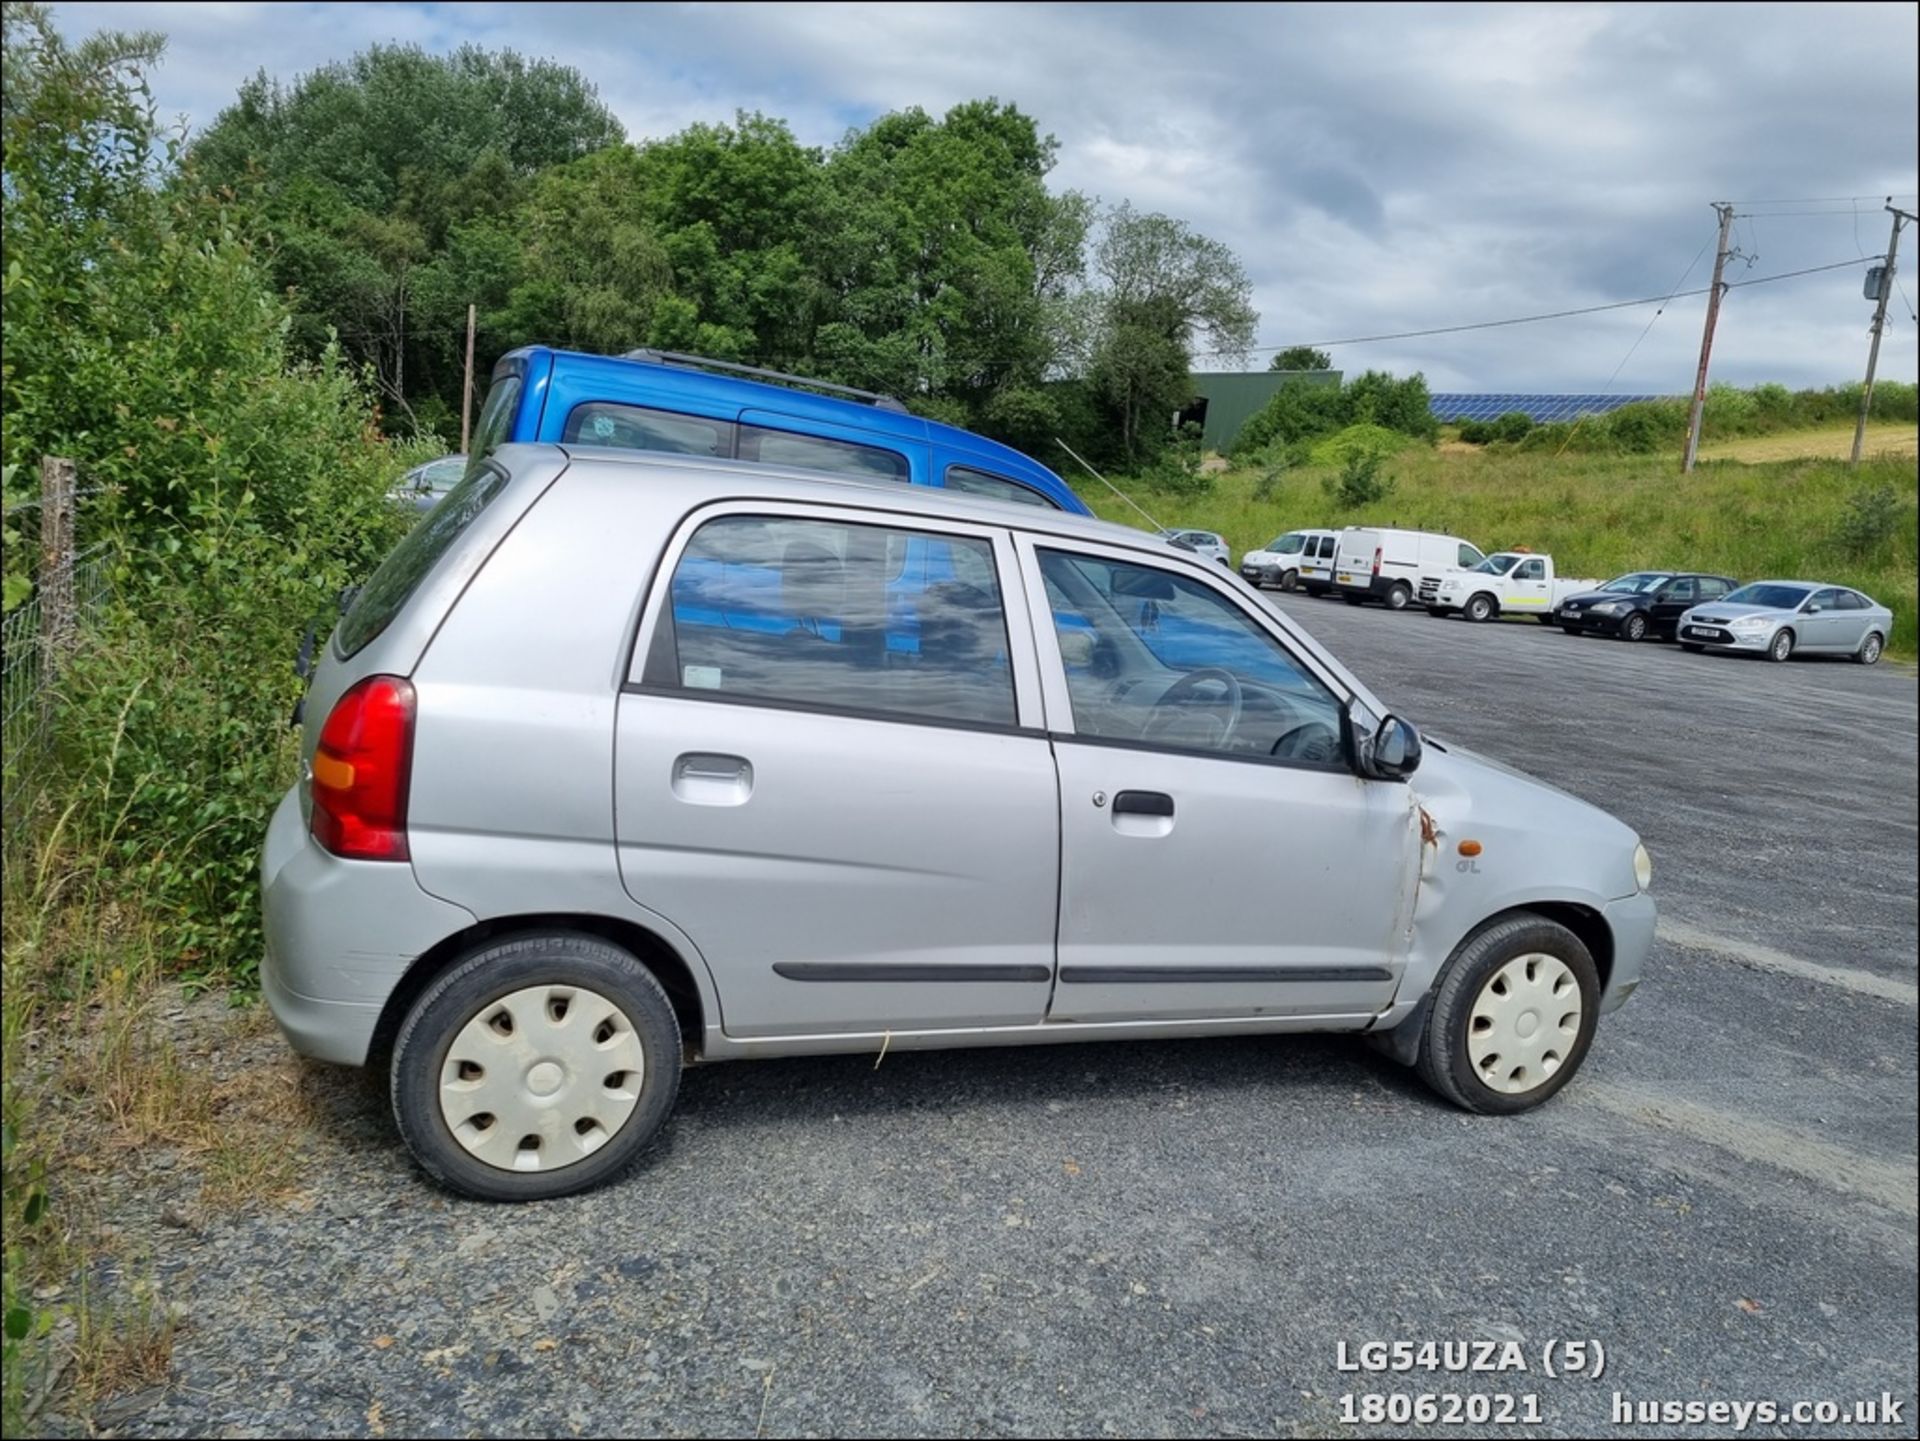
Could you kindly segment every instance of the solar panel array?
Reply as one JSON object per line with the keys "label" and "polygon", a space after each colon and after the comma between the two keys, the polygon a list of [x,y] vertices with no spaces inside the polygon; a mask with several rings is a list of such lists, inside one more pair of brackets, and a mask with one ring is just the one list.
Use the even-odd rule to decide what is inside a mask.
{"label": "solar panel array", "polygon": [[1439,421],[1448,423],[1469,420],[1491,421],[1511,412],[1524,413],[1537,423],[1570,420],[1582,415],[1602,414],[1632,403],[1667,399],[1672,397],[1641,394],[1481,394],[1452,393],[1431,395],[1430,401],[1432,412]]}

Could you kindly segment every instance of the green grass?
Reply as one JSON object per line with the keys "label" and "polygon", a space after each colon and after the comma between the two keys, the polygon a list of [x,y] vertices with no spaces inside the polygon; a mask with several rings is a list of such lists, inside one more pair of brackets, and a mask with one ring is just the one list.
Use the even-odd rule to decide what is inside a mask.
{"label": "green grass", "polygon": [[[1263,501],[1255,498],[1256,469],[1236,468],[1218,476],[1211,494],[1183,499],[1146,489],[1146,481],[1117,481],[1163,524],[1211,529],[1226,537],[1236,556],[1294,528],[1372,523],[1448,531],[1489,550],[1520,545],[1553,555],[1560,572],[1602,578],[1637,568],[1691,568],[1740,577],[1821,579],[1858,588],[1894,610],[1890,654],[1911,659],[1916,653],[1915,468],[1911,457],[1878,455],[1855,470],[1840,460],[1800,459],[1763,464],[1704,462],[1688,477],[1668,458],[1417,446],[1386,461],[1396,487],[1384,501],[1345,511],[1329,498],[1323,482],[1336,468],[1316,464],[1288,470]],[[1852,497],[1874,487],[1890,487],[1899,499],[1890,529],[1865,546],[1850,546],[1842,536]],[[1136,525],[1140,520],[1117,498],[1091,481],[1077,488],[1102,517]]]}

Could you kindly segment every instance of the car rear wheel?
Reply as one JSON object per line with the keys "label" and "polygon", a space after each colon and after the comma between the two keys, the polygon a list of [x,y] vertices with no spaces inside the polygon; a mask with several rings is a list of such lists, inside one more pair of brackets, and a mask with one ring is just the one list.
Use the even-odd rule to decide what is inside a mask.
{"label": "car rear wheel", "polygon": [[594,1187],[626,1170],[663,1126],[677,1095],[682,1057],[678,1024],[660,983],[631,953],[588,934],[559,931],[487,943],[436,980],[413,1005],[396,1038],[391,1071],[393,1108],[401,1135],[425,1171],[452,1190],[486,1200],[523,1201],[562,1196]]}
{"label": "car rear wheel", "polygon": [[1870,632],[1863,641],[1853,657],[1857,663],[1870,666],[1876,664],[1882,655],[1884,645],[1882,637],[1877,633]]}
{"label": "car rear wheel", "polygon": [[1648,623],[1645,615],[1637,612],[1628,616],[1622,623],[1619,630],[1621,639],[1631,642],[1639,642],[1645,639],[1648,629]]}
{"label": "car rear wheel", "polygon": [[1767,655],[1770,660],[1777,663],[1787,661],[1792,654],[1795,644],[1795,637],[1791,630],[1783,629],[1778,631],[1768,646]]}
{"label": "car rear wheel", "polygon": [[1544,1102],[1571,1079],[1586,1057],[1597,1024],[1600,994],[1598,970],[1585,945],[1566,927],[1524,911],[1481,929],[1460,945],[1439,980],[1415,1065],[1427,1084],[1456,1105],[1482,1114],[1513,1114]]}
{"label": "car rear wheel", "polygon": [[1494,612],[1494,604],[1491,597],[1483,593],[1471,597],[1464,607],[1464,614],[1469,621],[1482,622],[1489,620]]}

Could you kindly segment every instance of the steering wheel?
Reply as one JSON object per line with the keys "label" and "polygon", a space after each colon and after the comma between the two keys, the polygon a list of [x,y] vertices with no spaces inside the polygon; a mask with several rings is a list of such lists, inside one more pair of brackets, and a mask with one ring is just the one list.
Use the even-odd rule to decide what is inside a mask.
{"label": "steering wheel", "polygon": [[1331,728],[1318,719],[1309,718],[1293,725],[1279,735],[1270,750],[1272,756],[1318,763],[1331,762],[1339,757],[1339,744],[1337,736]]}
{"label": "steering wheel", "polygon": [[[1243,693],[1240,683],[1230,671],[1206,666],[1192,671],[1173,682],[1155,702],[1141,730],[1142,740],[1164,739],[1173,735],[1184,725],[1200,719],[1207,724],[1209,733],[1205,738],[1195,737],[1196,742],[1212,749],[1227,749],[1236,733],[1243,713]],[[1220,686],[1224,693],[1215,704],[1224,708],[1219,713],[1201,713],[1193,704],[1197,691],[1208,685]]]}

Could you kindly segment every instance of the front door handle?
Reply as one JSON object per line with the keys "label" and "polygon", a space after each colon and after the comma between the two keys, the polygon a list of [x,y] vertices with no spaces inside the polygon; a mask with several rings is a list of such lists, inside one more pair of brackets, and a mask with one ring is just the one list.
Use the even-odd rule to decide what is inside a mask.
{"label": "front door handle", "polygon": [[1176,813],[1172,796],[1162,792],[1139,790],[1126,790],[1116,793],[1112,803],[1112,813],[1171,818]]}
{"label": "front door handle", "polygon": [[672,792],[680,799],[693,804],[729,806],[743,804],[751,795],[754,777],[752,764],[742,756],[709,753],[683,753],[674,761],[671,779]]}

